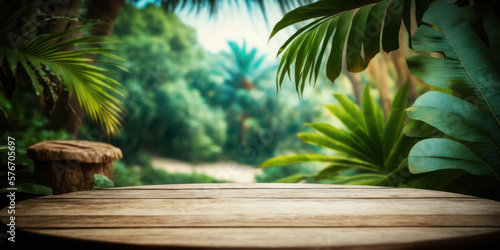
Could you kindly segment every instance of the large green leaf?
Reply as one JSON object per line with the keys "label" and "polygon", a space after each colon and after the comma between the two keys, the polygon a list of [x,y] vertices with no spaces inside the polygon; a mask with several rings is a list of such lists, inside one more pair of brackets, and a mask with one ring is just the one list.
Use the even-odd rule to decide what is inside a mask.
{"label": "large green leaf", "polygon": [[445,169],[461,169],[476,175],[497,175],[493,171],[490,166],[486,165],[479,157],[470,151],[467,147],[460,143],[448,139],[436,138],[419,141],[411,150],[408,158],[409,168],[412,173],[422,173]]}
{"label": "large green leaf", "polygon": [[316,83],[318,74],[327,46],[331,43],[330,54],[327,61],[326,76],[333,82],[339,77],[342,67],[344,50],[346,54],[347,69],[351,72],[359,72],[364,70],[370,61],[380,50],[381,39],[384,50],[388,52],[397,49],[399,45],[399,32],[402,20],[408,23],[412,16],[416,17],[419,25],[422,14],[433,0],[424,1],[424,3],[419,3],[416,9],[410,8],[413,3],[421,0],[361,0],[351,1],[321,0],[309,5],[300,7],[286,14],[275,26],[271,34],[270,39],[279,31],[294,24],[308,20],[313,20],[301,28],[290,37],[278,51],[278,55],[284,51],[277,75],[277,88],[279,88],[286,74],[295,71],[294,78],[296,89],[300,96],[307,81]]}
{"label": "large green leaf", "polygon": [[[458,59],[453,49],[450,45],[445,35],[441,29],[434,27],[430,27],[425,25],[421,25],[416,31],[412,40],[413,47],[416,51],[425,52],[437,52],[441,53],[448,59],[453,59],[458,60]],[[424,21],[434,23],[435,26],[438,22],[429,16],[432,14],[430,13],[425,16]]]}
{"label": "large green leaf", "polygon": [[485,143],[480,142],[470,143],[470,150],[475,154],[481,158],[488,166],[491,166],[492,170],[496,173],[500,173],[500,154],[497,152],[499,151],[497,147],[493,144],[489,142]]}
{"label": "large green leaf", "polygon": [[347,69],[351,72],[360,72],[366,68],[365,62],[362,53],[363,43],[367,21],[368,16],[374,5],[367,5],[360,8],[356,13],[352,21],[351,30],[349,34],[346,46],[346,57]]}
{"label": "large green leaf", "polygon": [[453,51],[454,56],[465,70],[467,76],[472,84],[472,87],[476,90],[479,101],[483,103],[486,108],[492,115],[500,127],[500,99],[496,97],[500,96],[500,89],[492,84],[500,82],[500,70],[488,48],[476,34],[468,22],[462,16],[461,10],[457,7],[443,0],[440,0],[431,6],[429,16],[430,14],[437,23],[430,23],[441,28],[445,38],[449,45],[445,51]]}
{"label": "large green leaf", "polygon": [[304,6],[295,9],[289,12],[276,24],[271,33],[270,38],[272,38],[276,33],[285,28],[296,23],[315,18],[327,16],[334,16],[342,13],[348,10],[352,10],[360,7],[367,4],[374,3],[381,0],[354,0],[348,1],[326,0],[320,0],[320,1]]}
{"label": "large green leaf", "polygon": [[442,92],[430,91],[419,97],[413,106],[407,109],[408,116],[413,119],[423,121],[432,126],[451,136],[462,140],[476,142],[488,142],[493,140],[488,138],[488,134],[494,133],[497,126],[489,114],[478,107],[464,100]]}
{"label": "large green leaf", "polygon": [[[343,55],[344,47],[349,31],[350,25],[354,10],[352,10],[342,14],[338,20],[336,30],[332,42],[330,56],[328,57],[326,69],[326,74],[329,79],[333,83],[340,74],[342,67],[342,59]],[[318,55],[321,57],[324,55]],[[303,52],[298,51],[302,54]]]}
{"label": "large green leaf", "polygon": [[411,137],[426,138],[432,137],[437,134],[441,132],[440,131],[434,127],[424,122],[417,120],[413,120],[404,126],[403,133],[407,136]]}
{"label": "large green leaf", "polygon": [[[465,170],[473,174],[490,174],[498,179],[498,175],[500,163],[500,124],[498,117],[500,111],[499,88],[495,87],[495,83],[500,82],[500,73],[498,65],[490,50],[496,46],[488,47],[480,37],[476,34],[468,21],[463,18],[462,10],[442,0],[434,2],[424,16],[422,20],[430,26],[420,26],[414,37],[414,48],[421,52],[441,52],[445,58],[434,58],[422,55],[414,55],[408,58],[408,65],[412,74],[435,86],[454,90],[457,97],[441,92],[429,92],[418,98],[413,106],[407,110],[407,115],[411,118],[425,122],[430,126],[428,130],[434,127],[446,135],[470,143],[463,143],[445,139],[431,139],[422,141],[411,150],[409,161],[411,166],[417,172],[424,172],[436,170],[453,168]],[[415,122],[407,130],[407,134],[419,135],[415,130]],[[433,150],[423,150],[430,146]],[[492,32],[490,26],[487,32]]]}
{"label": "large green leaf", "polygon": [[476,91],[465,70],[458,60],[449,59],[447,60],[440,58],[429,57],[417,54],[413,54],[406,57],[407,63],[408,66],[412,75],[417,77],[434,86],[441,88],[451,89],[464,96],[475,96]]}
{"label": "large green leaf", "polygon": [[381,33],[385,11],[388,2],[384,0],[374,5],[369,14],[367,18],[364,37],[363,41],[364,55],[364,65],[366,69],[366,67],[374,56],[380,52]]}
{"label": "large green leaf", "polygon": [[[399,32],[403,15],[404,6],[406,1],[404,0],[393,0],[389,2],[389,3],[386,11],[382,36],[382,42],[383,50],[388,53],[399,48]],[[406,4],[412,4],[410,2]]]}

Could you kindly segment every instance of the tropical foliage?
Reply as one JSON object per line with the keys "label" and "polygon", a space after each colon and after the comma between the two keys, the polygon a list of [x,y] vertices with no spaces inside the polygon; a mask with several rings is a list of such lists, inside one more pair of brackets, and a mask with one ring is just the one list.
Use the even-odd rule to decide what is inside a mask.
{"label": "tropical foliage", "polygon": [[[412,43],[416,51],[423,52],[439,52],[445,57],[439,58],[415,54],[408,57],[408,64],[412,74],[421,78],[430,84],[443,88],[453,90],[454,95],[447,93],[431,91],[418,98],[412,107],[408,108],[407,113],[410,118],[427,123],[445,134],[449,138],[435,138],[422,140],[412,149],[409,155],[409,168],[414,173],[422,173],[445,169],[460,169],[475,175],[488,175],[500,182],[500,99],[500,90],[497,85],[500,81],[499,60],[492,55],[497,55],[500,44],[496,36],[500,22],[498,18],[491,10],[477,9],[484,18],[484,29],[487,35],[487,41],[481,40],[469,23],[462,16],[462,12],[458,7],[452,6],[444,1],[437,1],[426,13],[422,21],[428,25],[422,25],[416,32]],[[408,129],[409,135],[417,128]]]}
{"label": "tropical foliage", "polygon": [[[321,115],[318,111],[322,99],[297,101],[293,90],[281,92],[277,97],[272,74],[277,67],[267,61],[262,52],[241,42],[229,42],[226,51],[213,55],[202,49],[196,38],[195,29],[184,24],[175,14],[166,13],[159,6],[149,5],[141,9],[126,4],[116,22],[112,38],[122,42],[108,45],[117,51],[118,55],[126,60],[122,63],[130,72],[119,71],[113,77],[124,85],[123,92],[126,113],[121,116],[125,123],[123,130],[118,136],[112,138],[111,143],[120,148],[124,154],[124,163],[129,166],[135,165],[131,162],[145,152],[162,157],[170,157],[189,162],[201,162],[223,160],[231,160],[248,164],[255,164],[275,155],[277,151],[283,151],[289,149],[291,145],[301,148],[300,141],[284,142],[296,139],[294,135],[300,130],[303,123]],[[87,140],[86,134],[92,131],[92,125],[87,123],[79,138]],[[321,88],[317,88],[315,97],[321,95]],[[327,94],[322,94],[326,98],[332,98]]]}
{"label": "tropical foliage", "polygon": [[373,57],[381,51],[389,52],[399,48],[399,30],[403,21],[407,31],[411,35],[412,16],[415,17],[417,25],[420,25],[422,16],[432,0],[394,0],[390,1],[382,0],[359,0],[351,1],[321,0],[311,4],[297,8],[287,13],[275,26],[271,34],[270,38],[286,27],[312,19],[313,21],[302,27],[286,41],[278,51],[278,55],[282,54],[280,65],[277,75],[277,83],[280,87],[286,75],[291,78],[292,72],[297,92],[302,94],[306,82],[316,82],[320,69],[321,63],[328,46],[332,46],[327,60],[326,74],[332,82],[339,77],[342,67],[344,51],[348,72],[359,72],[365,69]]}
{"label": "tropical foliage", "polygon": [[223,53],[225,57],[229,59],[225,62],[222,62],[225,77],[229,85],[235,89],[242,88],[248,90],[254,89],[256,83],[266,77],[274,68],[274,67],[262,65],[266,56],[258,55],[258,51],[255,47],[248,50],[245,41],[240,47],[235,41],[229,41],[228,43],[231,53]]}
{"label": "tropical foliage", "polygon": [[[268,160],[261,164],[260,167],[268,167],[291,164],[301,162],[327,162],[331,164],[316,175],[297,175],[282,179],[277,182],[296,182],[309,177],[319,180],[324,178],[333,179],[333,183],[352,184],[382,184],[394,172],[406,166],[405,161],[408,152],[415,142],[403,134],[403,129],[406,118],[405,110],[407,101],[408,84],[404,85],[399,91],[392,105],[392,109],[386,123],[382,110],[371,97],[369,84],[367,84],[363,93],[362,110],[345,95],[338,94],[334,95],[340,105],[326,105],[327,109],[345,125],[346,129],[340,129],[326,123],[314,123],[306,124],[322,134],[312,133],[299,133],[298,137],[304,142],[335,150],[340,156],[328,156],[320,154],[300,154],[276,157]],[[355,175],[346,175],[335,176],[341,171],[357,170]]]}
{"label": "tropical foliage", "polygon": [[147,150],[158,155],[175,157],[189,161],[204,161],[216,159],[221,153],[226,139],[226,124],[223,110],[211,107],[202,93],[202,87],[216,87],[216,81],[209,79],[205,67],[207,56],[197,42],[194,30],[184,25],[178,17],[173,14],[167,14],[156,6],[150,5],[141,10],[131,6],[125,6],[122,15],[116,21],[113,38],[123,42],[112,45],[125,60],[124,64],[131,72],[119,72],[114,77],[124,85],[123,91],[126,113],[121,116],[126,125],[121,134],[112,139],[112,143],[123,150],[127,164],[136,157],[141,150]]}
{"label": "tropical foliage", "polygon": [[[25,9],[16,10],[12,15],[12,5],[2,3],[2,11],[1,16],[7,19],[0,24],[0,63],[4,70],[5,74],[10,74],[14,77],[26,72],[32,85],[32,89],[39,97],[42,103],[49,111],[53,110],[62,89],[55,83],[63,83],[70,93],[75,96],[79,104],[86,112],[93,121],[99,123],[108,135],[116,134],[121,125],[120,115],[123,111],[122,104],[119,99],[120,93],[117,89],[120,84],[108,76],[109,70],[91,64],[92,60],[84,56],[93,54],[116,59],[121,59],[112,54],[110,50],[90,47],[82,48],[81,45],[96,44],[101,44],[112,41],[107,37],[87,36],[82,38],[72,39],[62,42],[57,42],[75,32],[89,31],[93,25],[84,25],[72,28],[56,34],[48,34],[36,35],[36,29],[27,31],[15,25]],[[11,97],[11,90],[15,89],[14,83],[6,81],[1,83],[7,92],[6,96]],[[80,46],[77,50],[67,50],[67,47]],[[97,63],[114,64],[108,61],[98,61]],[[34,37],[29,40],[24,37]],[[24,34],[22,36],[12,34]]]}
{"label": "tropical foliage", "polygon": [[[490,1],[471,2],[459,1],[454,5],[444,0],[432,1],[377,1],[376,5],[367,1],[353,1],[346,3],[325,0],[291,11],[276,25],[271,37],[286,26],[316,17],[317,19],[300,29],[283,46],[277,54],[283,53],[277,79],[280,85],[285,76],[291,73],[294,64],[296,89],[300,94],[304,87],[304,82],[318,76],[319,66],[326,50],[327,44],[333,38],[331,51],[327,64],[327,74],[332,81],[340,74],[343,50],[345,54],[347,69],[352,72],[362,71],[373,57],[382,48],[377,44],[370,48],[370,33],[375,35],[385,52],[397,49],[398,43],[388,37],[397,37],[401,18],[411,38],[410,45],[417,53],[406,57],[411,74],[433,85],[434,90],[424,94],[406,111],[408,117],[414,119],[403,128],[405,137],[428,138],[416,143],[408,154],[409,168],[397,168],[400,181],[398,186],[428,188],[483,195],[495,198],[499,185],[500,152],[498,148],[500,128],[498,104],[498,89],[494,85],[499,82],[498,51],[499,18]],[[376,9],[400,3],[404,5],[396,18],[397,24],[391,29],[391,24],[379,17],[377,22],[371,22]],[[274,165],[273,161],[286,163],[314,160],[329,161],[327,156],[317,155],[313,157],[272,159],[262,165]],[[376,24],[383,28],[382,35],[369,32],[368,23]],[[302,180],[303,176],[291,176],[286,181]],[[411,22],[418,24],[418,28],[412,36]],[[356,156],[351,151],[351,159],[360,159],[360,155]],[[391,12],[379,16],[392,17]],[[367,141],[362,138],[354,138],[358,142]],[[378,137],[370,136],[371,140]]]}
{"label": "tropical foliage", "polygon": [[[218,102],[213,104],[220,106],[226,112],[226,122],[228,125],[228,140],[225,147],[226,152],[230,152],[236,155],[236,150],[240,150],[248,143],[249,139],[258,137],[262,128],[269,127],[273,116],[273,110],[282,109],[283,105],[279,103],[269,85],[269,81],[271,78],[271,72],[275,69],[274,65],[270,65],[265,61],[265,56],[260,54],[256,48],[247,48],[246,43],[239,45],[231,40],[228,44],[230,49],[230,53],[222,53],[221,63],[222,67],[220,71],[224,79],[224,84],[217,88],[219,97]],[[263,151],[272,155],[276,145],[270,144],[268,145],[263,145]]]}

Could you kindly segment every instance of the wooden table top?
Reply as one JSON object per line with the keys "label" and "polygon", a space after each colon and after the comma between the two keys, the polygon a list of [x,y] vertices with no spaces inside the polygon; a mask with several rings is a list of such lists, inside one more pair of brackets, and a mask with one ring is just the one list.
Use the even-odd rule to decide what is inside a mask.
{"label": "wooden table top", "polygon": [[[327,249],[336,248],[411,248],[453,246],[475,246],[480,243],[488,242],[500,236],[500,202],[452,193],[404,188],[311,184],[245,184],[226,183],[222,184],[192,184],[139,186],[77,192],[31,199],[16,204],[16,229],[33,235],[52,238],[52,243],[65,239],[71,242],[91,242],[129,248],[195,248],[199,247],[216,249],[221,248]],[[8,223],[7,207],[0,212],[2,224]]]}

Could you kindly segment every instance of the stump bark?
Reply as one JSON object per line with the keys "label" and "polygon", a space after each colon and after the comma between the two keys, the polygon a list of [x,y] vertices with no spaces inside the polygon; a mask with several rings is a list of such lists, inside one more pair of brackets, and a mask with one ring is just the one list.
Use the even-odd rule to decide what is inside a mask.
{"label": "stump bark", "polygon": [[120,149],[106,143],[86,141],[69,140],[67,141],[44,141],[33,145],[28,148],[28,157],[34,160],[35,166],[35,172],[44,176],[46,185],[52,188],[54,194],[59,194],[78,191],[91,190],[94,188],[94,174],[101,174],[113,180],[113,166],[112,162],[123,157]]}

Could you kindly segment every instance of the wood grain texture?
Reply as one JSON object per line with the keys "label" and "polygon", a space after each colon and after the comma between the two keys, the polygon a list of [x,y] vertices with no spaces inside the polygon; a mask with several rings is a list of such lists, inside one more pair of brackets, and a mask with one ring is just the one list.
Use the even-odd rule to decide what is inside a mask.
{"label": "wood grain texture", "polygon": [[28,148],[28,157],[38,161],[44,162],[65,161],[71,161],[79,163],[97,163],[110,162],[122,158],[122,153],[120,149],[109,144],[105,143],[79,140],[56,140],[52,141],[43,141],[33,145]]}
{"label": "wood grain texture", "polygon": [[262,198],[285,199],[295,198],[306,199],[322,198],[323,199],[355,199],[359,198],[368,199],[393,198],[406,198],[410,199],[423,198],[464,198],[477,199],[476,197],[439,191],[431,192],[423,190],[405,188],[389,189],[366,189],[360,192],[359,189],[329,189],[313,188],[303,189],[299,192],[293,189],[288,188],[280,189],[234,189],[226,188],[224,189],[204,189],[192,190],[188,189],[168,190],[150,189],[146,193],[144,189],[117,189],[97,190],[77,192],[41,197],[45,199],[78,198],[81,199],[179,199],[207,199],[230,198],[240,198],[244,199],[251,198]]}
{"label": "wood grain texture", "polygon": [[53,194],[59,194],[87,190],[92,190],[94,186],[94,174],[101,174],[113,180],[113,161],[122,158],[122,153],[120,149],[106,143],[74,140],[66,141],[44,141],[33,145],[28,148],[28,156],[34,160],[35,166],[35,172],[44,176],[44,184],[52,188]]}
{"label": "wood grain texture", "polygon": [[113,174],[113,166],[112,162],[94,163],[80,163],[68,165],[66,161],[44,162],[35,161],[35,173],[39,174],[44,177],[44,181],[45,185],[51,187],[54,195],[87,190],[93,190],[95,185],[94,178],[94,174],[100,174],[106,176],[112,180],[114,179]]}
{"label": "wood grain texture", "polygon": [[[23,231],[57,239],[68,239],[100,243],[121,244],[136,248],[153,247],[177,248],[198,247],[215,249],[246,248],[300,249],[359,248],[416,248],[450,246],[474,246],[488,242],[500,236],[500,202],[464,195],[418,189],[314,184],[225,184],[193,184],[129,187],[78,192],[44,197],[19,202],[16,206],[16,226]],[[0,212],[1,223],[8,223],[7,209],[3,208]]]}

